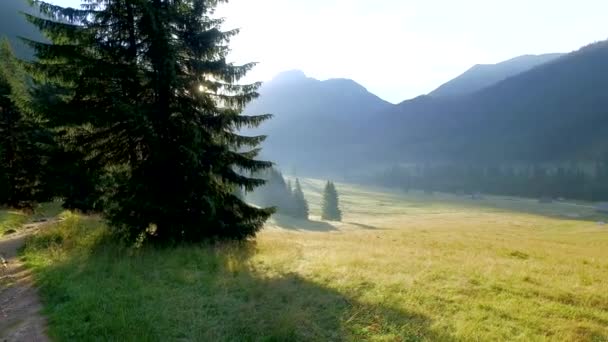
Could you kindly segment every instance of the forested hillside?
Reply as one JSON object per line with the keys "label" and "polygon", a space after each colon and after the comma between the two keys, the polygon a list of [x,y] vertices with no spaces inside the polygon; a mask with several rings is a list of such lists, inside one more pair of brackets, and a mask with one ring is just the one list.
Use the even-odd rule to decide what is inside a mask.
{"label": "forested hillside", "polygon": [[6,36],[10,40],[16,55],[22,58],[28,58],[32,56],[33,50],[29,49],[26,45],[22,43],[18,37],[22,37],[39,40],[42,39],[42,35],[35,27],[28,23],[22,13],[37,13],[33,8],[29,6],[26,0],[2,0],[0,3],[0,36]]}
{"label": "forested hillside", "polygon": [[422,97],[402,103],[392,111],[380,115],[376,125],[368,135],[378,137],[375,144],[377,150],[384,151],[384,161],[395,163],[378,178],[383,184],[409,189],[422,189],[426,191],[479,192],[535,197],[563,197],[599,201],[608,200],[608,189],[605,185],[608,180],[605,161],[608,154],[608,139],[604,133],[608,123],[608,99],[604,90],[608,85],[608,42],[600,42],[511,78],[468,96],[440,98]]}
{"label": "forested hillside", "polygon": [[535,162],[567,160],[593,160],[606,157],[608,141],[603,129],[608,123],[608,97],[605,93],[608,81],[608,42],[601,42],[583,48],[562,58],[513,77],[468,96],[443,99],[424,97],[404,102],[392,110],[377,117],[375,131],[364,133],[380,137],[379,145],[388,152],[391,160],[442,160],[490,162],[501,161],[528,161]]}
{"label": "forested hillside", "polygon": [[[0,205],[32,210],[41,202],[60,197],[65,208],[103,214],[120,237],[132,241],[146,239],[162,243],[174,243],[220,238],[243,239],[254,236],[274,211],[270,208],[261,208],[250,205],[236,195],[263,185],[264,180],[247,176],[270,167],[273,163],[257,158],[263,137],[239,135],[239,128],[252,128],[271,118],[271,115],[242,115],[243,107],[257,96],[258,83],[244,84],[238,83],[255,64],[237,65],[227,62],[228,42],[238,31],[222,29],[223,19],[212,18],[217,2],[197,1],[180,2],[158,1],[89,1],[80,9],[67,8],[40,1],[31,1],[37,9],[29,9],[23,3],[12,1],[2,3],[3,26],[0,32],[10,37],[14,46],[20,46],[17,37],[22,35],[34,54],[15,57],[8,41],[1,41],[0,55]],[[19,11],[32,13],[20,16]]]}

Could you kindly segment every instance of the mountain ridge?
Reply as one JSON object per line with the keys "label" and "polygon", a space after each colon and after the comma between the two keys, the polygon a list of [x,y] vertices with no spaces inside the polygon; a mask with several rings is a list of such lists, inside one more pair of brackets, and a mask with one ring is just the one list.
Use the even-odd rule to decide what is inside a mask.
{"label": "mountain ridge", "polygon": [[268,135],[267,141],[263,145],[263,156],[286,166],[297,166],[303,169],[307,164],[316,165],[320,162],[332,164],[339,158],[343,149],[354,149],[360,139],[356,134],[375,113],[387,110],[394,105],[369,92],[365,87],[352,80],[339,78],[322,81],[307,77],[301,71],[289,71],[279,75],[263,85],[259,91],[260,96],[246,107],[245,114],[273,113],[273,118],[251,133]]}
{"label": "mountain ridge", "polygon": [[551,62],[565,55],[561,53],[539,54],[541,55],[528,54],[519,56],[494,64],[476,64],[457,77],[441,85],[427,95],[435,97],[446,96],[458,96],[473,93],[516,75],[530,70],[543,64]]}
{"label": "mountain ridge", "polygon": [[[600,158],[598,154],[581,154],[574,151],[593,151],[590,141],[603,141],[598,130],[608,124],[608,99],[601,90],[608,86],[608,77],[602,76],[608,74],[608,42],[604,41],[586,46],[572,53],[501,81],[474,93],[459,97],[436,98],[428,96],[424,101],[404,101],[393,110],[383,114],[380,125],[375,130],[391,137],[392,142],[385,142],[385,148],[390,145],[407,147],[412,156],[423,153],[425,157],[448,158],[473,158],[475,154],[488,160],[498,158],[498,154],[503,158],[537,160],[543,156],[550,160],[583,158],[587,159]],[[575,137],[571,144],[564,137]]]}

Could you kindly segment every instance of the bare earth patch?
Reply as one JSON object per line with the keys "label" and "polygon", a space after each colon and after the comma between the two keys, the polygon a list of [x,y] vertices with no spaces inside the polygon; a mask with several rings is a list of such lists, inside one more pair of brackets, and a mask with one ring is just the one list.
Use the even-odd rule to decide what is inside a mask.
{"label": "bare earth patch", "polygon": [[0,241],[0,254],[6,263],[0,266],[0,341],[4,342],[21,341],[50,341],[45,333],[46,329],[46,322],[40,313],[42,306],[33,283],[31,272],[22,264],[17,255],[18,251],[24,244],[27,237],[38,229],[44,223],[34,223],[26,226],[23,231],[3,237]]}

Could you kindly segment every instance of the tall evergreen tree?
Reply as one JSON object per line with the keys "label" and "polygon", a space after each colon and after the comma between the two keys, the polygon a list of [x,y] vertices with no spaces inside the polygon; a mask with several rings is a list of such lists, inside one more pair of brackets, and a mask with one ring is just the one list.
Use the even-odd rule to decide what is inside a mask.
{"label": "tall evergreen tree", "polygon": [[32,207],[36,202],[47,200],[51,197],[46,178],[46,165],[48,161],[49,148],[53,143],[52,135],[44,126],[41,120],[28,110],[30,100],[26,82],[26,77],[14,55],[7,39],[3,39],[0,43],[0,184],[0,203],[14,207]]}
{"label": "tall evergreen tree", "polygon": [[277,213],[293,217],[304,219],[308,219],[309,210],[307,201],[306,201],[300,184],[297,179],[295,189],[290,180],[286,181],[281,172],[274,168],[271,168],[258,176],[266,180],[266,184],[255,191],[248,198],[255,203],[262,206],[276,207]]}
{"label": "tall evergreen tree", "polygon": [[222,20],[212,18],[218,0],[86,0],[81,10],[66,8],[35,0],[45,17],[27,16],[52,42],[48,43],[27,41],[35,49],[38,60],[30,65],[30,70],[37,80],[60,88],[61,96],[44,110],[55,127],[62,127],[64,141],[72,150],[84,153],[88,162],[121,171],[115,177],[116,185],[108,189],[105,213],[111,224],[132,239],[152,230],[151,237],[164,241],[197,241],[212,237],[244,238],[255,235],[273,211],[249,206],[235,195],[234,188],[240,188],[249,191],[263,184],[263,180],[244,176],[247,171],[257,171],[270,167],[272,163],[256,160],[263,136],[248,137],[237,134],[240,127],[255,127],[271,116],[244,116],[240,114],[245,104],[257,96],[258,84],[241,85],[237,83],[254,65],[237,66],[226,62],[229,41],[238,31],[221,31]]}
{"label": "tall evergreen tree", "polygon": [[323,196],[322,209],[322,220],[342,221],[342,213],[339,207],[339,200],[337,191],[335,186],[333,182],[328,181],[325,187]]}
{"label": "tall evergreen tree", "polygon": [[309,208],[308,203],[305,198],[299,179],[296,179],[295,186],[293,191],[294,205],[294,215],[292,216],[299,218],[308,220],[309,214]]}
{"label": "tall evergreen tree", "polygon": [[291,193],[287,188],[285,181],[281,172],[274,168],[270,168],[261,172],[256,173],[255,177],[258,177],[265,180],[265,184],[257,189],[249,195],[249,199],[254,203],[260,206],[267,207],[274,207],[278,213],[289,215],[291,215],[292,202],[293,202]]}
{"label": "tall evergreen tree", "polygon": [[286,184],[287,191],[291,193],[293,193],[293,186],[291,180],[288,180]]}

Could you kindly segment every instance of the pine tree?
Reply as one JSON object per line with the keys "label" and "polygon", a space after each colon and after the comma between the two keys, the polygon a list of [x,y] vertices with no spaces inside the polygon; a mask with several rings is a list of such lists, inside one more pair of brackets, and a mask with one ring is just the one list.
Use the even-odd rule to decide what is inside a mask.
{"label": "pine tree", "polygon": [[339,208],[339,200],[337,191],[333,182],[328,181],[325,186],[322,205],[322,220],[342,221],[342,214]]}
{"label": "pine tree", "polygon": [[[63,208],[85,212],[101,212],[102,208],[104,180],[106,171],[102,165],[92,160],[86,160],[86,153],[75,144],[66,133],[66,127],[62,127],[53,130],[54,144],[49,150],[49,158],[46,169],[49,191],[56,196],[63,199]],[[30,110],[43,115],[45,111],[56,103],[61,94],[61,87],[56,87],[49,83],[43,84],[38,83],[30,85],[29,92],[31,98],[28,106]],[[52,116],[44,119],[52,126],[57,117]]]}
{"label": "pine tree", "polygon": [[294,207],[294,217],[307,220],[309,215],[309,209],[308,204],[304,196],[299,179],[296,179],[295,186],[293,191]]}
{"label": "pine tree", "polygon": [[279,213],[294,217],[298,217],[300,211],[298,208],[298,204],[295,196],[294,195],[295,190],[290,179],[286,183],[284,197],[283,195],[278,207],[278,211]]}
{"label": "pine tree", "polygon": [[46,172],[49,150],[53,144],[52,134],[43,125],[40,119],[28,110],[30,100],[25,75],[14,55],[7,39],[3,39],[0,43],[0,184],[0,203],[19,208],[32,207],[36,202],[48,200],[52,195],[48,188]]}
{"label": "pine tree", "polygon": [[50,44],[27,41],[35,49],[38,60],[29,67],[36,80],[58,87],[61,95],[44,108],[50,122],[63,129],[63,142],[72,150],[85,153],[87,162],[118,170],[114,176],[116,183],[107,190],[105,214],[112,226],[134,239],[152,229],[151,237],[163,241],[197,241],[213,237],[245,238],[255,235],[273,211],[248,205],[232,192],[237,187],[249,191],[263,184],[263,180],[244,176],[246,172],[262,170],[271,166],[269,162],[256,160],[263,136],[247,137],[237,134],[241,127],[256,127],[270,115],[246,116],[240,114],[244,106],[257,95],[258,84],[240,85],[236,83],[255,65],[236,66],[226,62],[229,41],[238,31],[221,31],[222,20],[211,18],[218,0],[114,0],[98,1],[88,0],[80,11],[35,1],[46,18],[27,16],[50,40]]}
{"label": "pine tree", "polygon": [[291,180],[288,180],[286,184],[287,191],[290,193],[293,193],[293,186]]}

